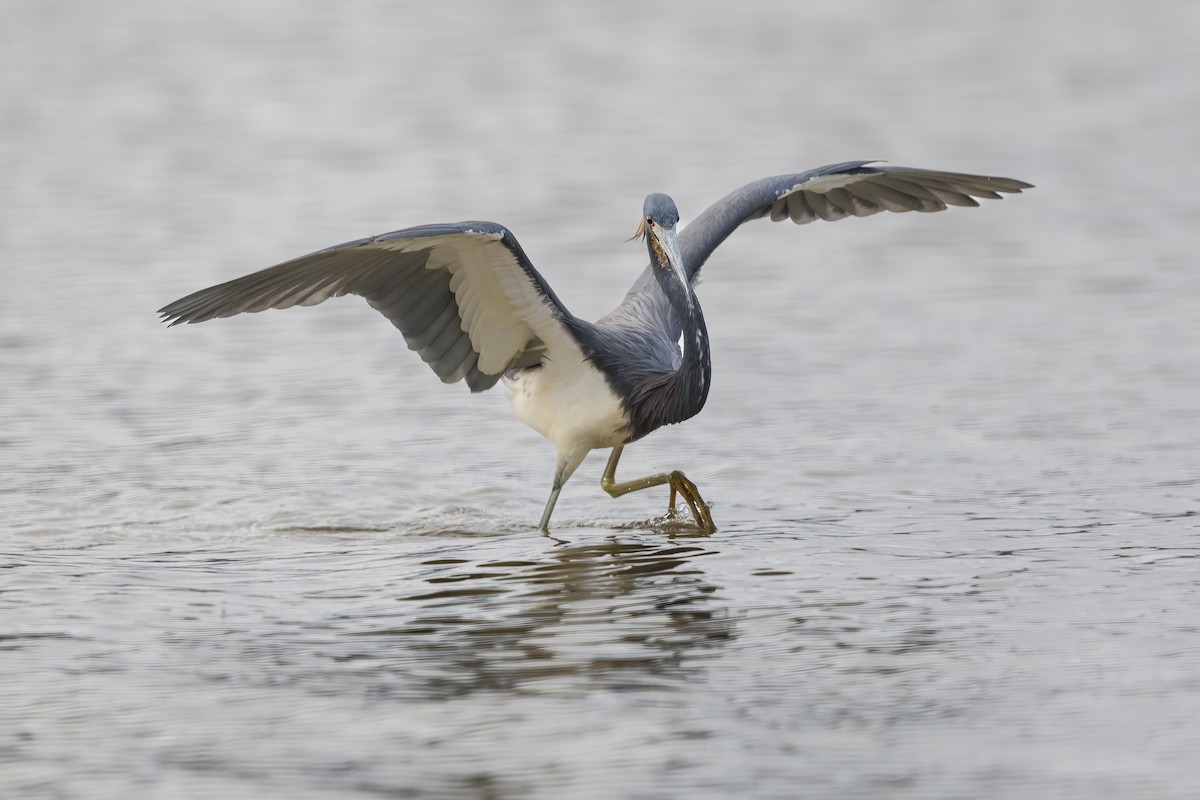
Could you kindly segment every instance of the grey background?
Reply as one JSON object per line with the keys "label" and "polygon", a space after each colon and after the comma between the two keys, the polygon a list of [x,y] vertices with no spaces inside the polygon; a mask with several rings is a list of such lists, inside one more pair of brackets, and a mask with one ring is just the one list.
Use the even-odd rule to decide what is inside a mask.
{"label": "grey background", "polygon": [[[0,794],[24,797],[1193,797],[1200,775],[1197,603],[1197,369],[1196,172],[1200,10],[1191,4],[1098,2],[752,3],[8,2],[0,39]],[[339,241],[421,223],[484,217],[508,225],[572,311],[594,318],[614,305],[645,263],[629,236],[646,192],[671,193],[686,219],[738,184],[853,157],[1022,178],[1039,188],[980,208],[809,225],[748,225],[716,253],[699,291],[713,337],[714,389],[704,413],[627,450],[624,474],[683,468],[712,503],[719,532],[700,538],[642,522],[662,513],[665,491],[611,500],[596,487],[604,454],[593,455],[563,492],[555,541],[532,531],[549,486],[554,451],[512,418],[501,390],[478,396],[440,384],[383,319],[355,300],[165,331],[153,310],[188,292]]]}

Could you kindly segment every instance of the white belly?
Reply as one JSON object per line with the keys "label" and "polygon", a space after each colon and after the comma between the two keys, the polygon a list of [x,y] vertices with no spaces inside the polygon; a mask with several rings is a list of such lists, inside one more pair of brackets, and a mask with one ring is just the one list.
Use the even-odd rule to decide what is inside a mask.
{"label": "white belly", "polygon": [[552,442],[559,451],[613,447],[623,444],[628,438],[629,420],[618,397],[612,390],[599,371],[586,362],[571,360],[557,362],[551,361],[540,368],[521,371],[514,380],[504,379],[515,413],[521,420]]}

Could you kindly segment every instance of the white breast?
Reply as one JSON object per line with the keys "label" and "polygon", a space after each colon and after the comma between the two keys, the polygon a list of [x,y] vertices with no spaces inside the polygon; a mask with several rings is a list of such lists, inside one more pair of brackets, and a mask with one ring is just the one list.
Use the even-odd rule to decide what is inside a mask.
{"label": "white breast", "polygon": [[583,359],[551,360],[540,368],[520,371],[515,379],[504,379],[515,413],[524,422],[552,442],[559,451],[572,451],[584,446],[587,450],[619,446],[627,441],[630,423],[620,400],[597,369]]}

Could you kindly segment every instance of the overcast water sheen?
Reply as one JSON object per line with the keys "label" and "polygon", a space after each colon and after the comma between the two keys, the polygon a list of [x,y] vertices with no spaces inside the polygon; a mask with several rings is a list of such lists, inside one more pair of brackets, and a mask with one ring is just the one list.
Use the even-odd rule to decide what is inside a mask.
{"label": "overcast water sheen", "polygon": [[[5,2],[0,47],[0,796],[7,798],[1195,798],[1200,790],[1200,197],[1194,177],[1200,142],[1200,5],[1174,2],[884,2],[641,3],[129,2]],[[593,319],[615,305],[646,262],[642,245],[626,244],[647,192],[671,193],[686,219],[748,180],[856,158],[1024,178],[1039,188],[983,207],[805,225],[755,223],[740,230],[706,266],[699,292],[713,340],[713,390],[703,414],[627,449],[623,476],[681,468],[711,502],[717,533],[661,524],[665,489],[610,500],[597,486],[606,453],[594,453],[564,490],[549,538],[534,530],[550,486],[553,448],[513,418],[501,390],[476,396],[438,381],[387,322],[356,298],[166,330],[154,309],[195,290],[340,241],[420,223],[488,218],[509,226],[570,310]]]}

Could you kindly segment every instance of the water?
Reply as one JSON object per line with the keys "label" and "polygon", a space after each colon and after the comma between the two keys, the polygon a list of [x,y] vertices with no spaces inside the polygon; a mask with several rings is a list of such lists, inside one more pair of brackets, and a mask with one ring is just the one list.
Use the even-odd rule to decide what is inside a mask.
{"label": "water", "polygon": [[[1200,781],[1200,604],[1197,197],[1188,178],[1200,136],[1196,7],[1174,3],[845,3],[677,4],[395,4],[364,2],[7,4],[0,39],[0,513],[0,796],[28,798],[589,797],[1192,798]],[[549,488],[553,451],[512,418],[502,395],[441,386],[382,318],[352,300],[165,331],[152,310],[194,289],[348,238],[424,222],[490,217],[511,227],[570,309],[593,318],[613,306],[643,265],[628,237],[646,192],[669,191],[687,215],[754,178],[852,157],[1008,175],[1038,183],[1038,190],[978,209],[797,227],[759,223],[736,234],[708,265],[700,292],[713,336],[714,389],[703,415],[627,450],[623,476],[680,467],[712,502],[719,531],[707,537],[659,524],[665,491],[610,500],[596,485],[605,454],[594,454],[564,491],[551,539],[532,531]]]}

